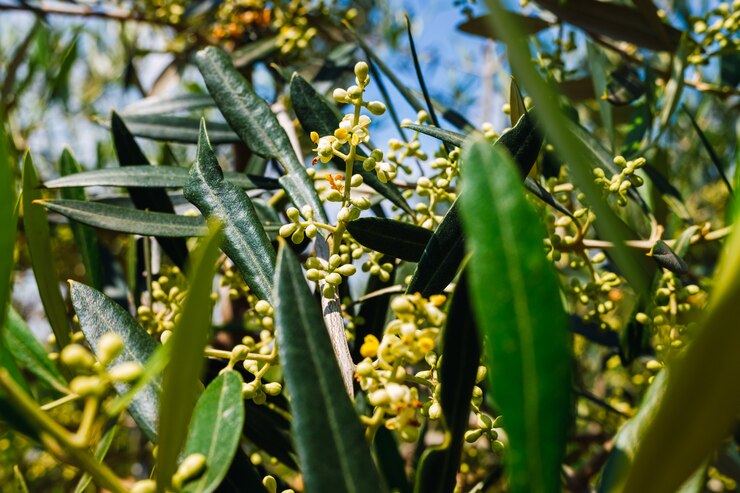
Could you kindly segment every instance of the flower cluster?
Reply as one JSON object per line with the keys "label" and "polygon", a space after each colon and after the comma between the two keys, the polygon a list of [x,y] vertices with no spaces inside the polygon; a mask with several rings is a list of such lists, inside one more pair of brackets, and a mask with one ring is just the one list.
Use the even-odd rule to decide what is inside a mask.
{"label": "flower cluster", "polygon": [[68,345],[63,348],[59,357],[61,362],[67,367],[79,375],[72,379],[69,386],[71,391],[79,396],[101,398],[112,389],[112,384],[118,382],[128,383],[138,379],[142,372],[142,368],[140,364],[134,361],[127,361],[119,363],[109,369],[105,368],[123,351],[123,342],[119,335],[110,332],[103,335],[99,340],[96,347],[97,353],[97,362],[90,351],[80,344],[74,343]]}
{"label": "flower cluster", "polygon": [[152,304],[138,306],[137,319],[150,334],[160,335],[165,331],[171,331],[180,315],[182,303],[187,293],[187,280],[179,268],[175,266],[163,266],[159,277],[152,283],[150,296]]}
{"label": "flower cluster", "polygon": [[706,10],[703,17],[692,17],[694,36],[699,42],[693,53],[688,57],[688,61],[693,64],[707,65],[712,57],[725,52],[730,53],[740,47],[740,38],[736,35],[740,29],[740,1],[734,0],[731,4],[727,2],[721,2],[712,10]]}
{"label": "flower cluster", "polygon": [[321,293],[327,298],[331,298],[335,295],[335,290],[342,282],[343,278],[351,276],[356,273],[356,269],[351,263],[343,263],[341,255],[333,253],[327,261],[317,257],[310,257],[306,262],[307,271],[306,276],[309,280],[317,282],[323,281],[325,283]]}
{"label": "flower cluster", "polygon": [[596,167],[593,171],[594,176],[596,177],[594,181],[604,189],[608,194],[614,194],[618,205],[623,206],[627,206],[627,194],[630,188],[635,187],[640,187],[643,183],[643,179],[635,173],[646,164],[646,160],[641,157],[634,160],[628,161],[622,156],[616,156],[612,162],[622,168],[621,172],[613,174],[611,178],[607,178],[603,169]]}

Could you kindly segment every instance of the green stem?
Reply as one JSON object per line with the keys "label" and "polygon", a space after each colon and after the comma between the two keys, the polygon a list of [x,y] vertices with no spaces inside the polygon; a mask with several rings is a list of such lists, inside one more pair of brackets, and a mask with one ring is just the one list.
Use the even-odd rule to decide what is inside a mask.
{"label": "green stem", "polygon": [[65,452],[76,465],[87,472],[99,486],[106,488],[115,493],[127,493],[119,478],[104,464],[97,461],[93,455],[87,450],[78,446],[71,437],[69,432],[39,409],[36,404],[16,383],[5,369],[0,369],[0,386],[7,392],[11,404],[29,421],[60,444]]}

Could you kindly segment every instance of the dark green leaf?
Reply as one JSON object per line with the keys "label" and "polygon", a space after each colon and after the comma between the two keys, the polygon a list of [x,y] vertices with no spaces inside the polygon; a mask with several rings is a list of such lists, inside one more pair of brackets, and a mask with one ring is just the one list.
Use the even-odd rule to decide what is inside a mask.
{"label": "dark green leaf", "polygon": [[459,200],[456,200],[445,215],[442,221],[429,240],[420,259],[410,284],[407,289],[407,293],[414,293],[419,292],[423,297],[428,297],[434,294],[440,294],[453,279],[465,255],[465,248],[461,222],[458,214]]}
{"label": "dark green leaf", "polygon": [[[125,124],[131,134],[138,137],[160,141],[193,144],[197,143],[199,118],[156,114],[140,114],[128,115],[122,114],[118,116]],[[240,142],[239,138],[228,125],[220,122],[209,122],[209,128],[213,127],[214,145]],[[113,123],[104,119],[97,119],[98,123],[106,127],[111,127]]]}
{"label": "dark green leaf", "polygon": [[294,204],[299,207],[309,204],[321,220],[327,220],[321,203],[303,164],[298,160],[288,136],[276,118],[267,102],[260,98],[244,77],[237,71],[228,55],[219,48],[209,47],[198,52],[196,56],[196,62],[210,92],[230,126],[250,149],[263,157],[274,158],[278,160],[294,182],[301,185],[286,190]]}
{"label": "dark green leaf", "polygon": [[53,332],[60,347],[67,345],[70,340],[70,327],[67,317],[66,307],[59,288],[59,281],[54,262],[55,256],[52,250],[50,232],[46,212],[43,207],[33,202],[41,197],[39,188],[40,184],[30,154],[27,153],[24,160],[22,205],[23,209],[23,222],[31,263],[43,306]]}
{"label": "dark green leaf", "polygon": [[624,106],[632,103],[642,96],[645,92],[645,85],[634,68],[626,63],[621,63],[616,70],[612,71],[609,75],[606,91],[607,100],[613,105],[618,106]]}
{"label": "dark green leaf", "polygon": [[[186,440],[187,431],[198,396],[200,379],[204,360],[203,353],[210,334],[213,305],[211,299],[212,288],[221,237],[218,223],[214,223],[209,236],[202,240],[193,255],[188,275],[188,292],[183,304],[182,312],[171,337],[167,344],[171,347],[171,355],[169,363],[164,371],[159,413],[160,419],[158,423],[159,447],[157,458],[157,485],[159,491],[165,491],[170,485],[171,479],[176,470],[178,456]],[[239,409],[243,412],[241,404],[240,379],[238,379],[236,397],[239,402]],[[216,475],[224,476],[218,470],[217,464],[208,462],[209,470],[214,467]],[[229,463],[220,465],[224,475]],[[229,390],[233,391],[233,386],[229,384]],[[220,390],[215,395],[219,398]]]}
{"label": "dark green leaf", "polygon": [[570,0],[566,2],[560,2],[556,0],[537,0],[537,3],[563,20],[576,26],[590,33],[602,35],[618,40],[626,41],[651,50],[658,50],[673,51],[678,45],[682,32],[665,24],[666,38],[657,33],[646,20],[643,14],[636,8],[611,2],[604,2],[596,0]]}
{"label": "dark green leaf", "polygon": [[[471,34],[495,40],[499,39],[491,28],[490,30],[489,20],[485,18],[490,14],[487,14],[482,16],[470,19],[457,26],[457,29],[465,33]],[[520,15],[511,11],[511,15],[518,18],[524,32],[529,35],[535,34],[551,26],[551,23],[540,18]]]}
{"label": "dark green leaf", "polygon": [[246,67],[266,57],[279,48],[277,40],[277,36],[260,39],[246,44],[242,47],[234,51],[232,55],[234,65],[238,68]]}
{"label": "dark green leaf", "polygon": [[660,267],[667,269],[680,275],[684,275],[688,273],[688,265],[663,241],[659,239],[653,247],[650,255]]}
{"label": "dark green leaf", "polygon": [[514,160],[522,177],[526,177],[537,159],[543,142],[543,138],[531,113],[525,113],[513,128],[501,135],[495,144],[499,147],[504,146]]}
{"label": "dark green leaf", "polygon": [[[104,281],[100,256],[100,249],[95,230],[70,219],[70,224],[77,247],[83,262],[88,283],[97,289],[102,289]],[[65,148],[60,159],[60,171],[63,176],[80,173],[81,168],[69,149]],[[87,200],[85,191],[80,189],[66,189],[61,192],[62,199]]]}
{"label": "dark green leaf", "polygon": [[432,231],[412,224],[390,219],[369,217],[358,219],[347,224],[347,229],[355,240],[366,247],[393,257],[412,262],[418,262],[424,250],[432,235]]}
{"label": "dark green leaf", "polygon": [[447,144],[457,147],[462,147],[466,137],[465,135],[455,132],[443,129],[430,125],[423,125],[412,123],[404,123],[401,127],[410,129],[435,138]]}
{"label": "dark green leaf", "polygon": [[[341,118],[337,113],[315,89],[298,74],[294,74],[290,80],[291,101],[295,112],[302,127],[306,133],[317,132],[320,136],[331,135],[338,126]],[[367,172],[359,166],[354,171],[361,175],[365,183],[403,210],[413,215],[413,211],[408,204],[398,188],[391,184],[381,182],[373,172]],[[342,151],[347,152],[347,145]]]}
{"label": "dark green leaf", "polygon": [[674,251],[679,257],[684,258],[686,254],[691,243],[691,238],[694,234],[698,233],[701,229],[698,225],[694,225],[685,229],[678,238],[675,243],[673,249]]}
{"label": "dark green leaf", "polygon": [[[124,167],[131,166],[137,166],[150,163],[139,147],[134,138],[122,120],[113,112],[111,118],[113,140],[120,165]],[[174,214],[174,208],[164,189],[146,189],[135,187],[129,187],[128,192],[137,209],[148,211]],[[187,246],[184,240],[179,238],[164,238],[159,235],[155,235],[159,244],[170,259],[180,268],[184,269],[188,254]]]}
{"label": "dark green leaf", "polygon": [[508,456],[509,486],[512,492],[544,492],[561,491],[560,472],[570,418],[570,357],[567,321],[561,303],[557,278],[541,247],[541,242],[546,233],[539,225],[539,219],[523,194],[515,164],[503,149],[479,142],[466,149],[464,178],[466,190],[461,199],[464,224],[472,254],[471,291],[477,321],[485,339],[492,392],[506,420],[506,428],[509,439]]}
{"label": "dark green leaf", "polygon": [[38,341],[36,337],[16,311],[11,307],[8,312],[7,323],[2,334],[2,344],[7,348],[14,358],[18,362],[30,373],[57,391],[66,392],[66,380],[49,358],[46,350]]}
{"label": "dark green leaf", "polygon": [[167,113],[186,112],[206,108],[215,107],[215,103],[209,94],[184,94],[171,97],[164,97],[154,96],[145,98],[128,105],[120,110],[120,115],[125,118],[136,115],[161,115]]}
{"label": "dark green leaf", "polygon": [[[44,187],[49,188],[57,188],[103,186],[150,188],[183,188],[188,181],[189,169],[179,167],[142,165],[112,168],[80,172],[45,182]],[[263,189],[270,190],[280,188],[276,179],[259,176],[253,176],[227,171],[224,175],[226,180],[244,189]]]}
{"label": "dark green leaf", "polygon": [[202,211],[204,217],[217,219],[223,225],[224,236],[222,249],[236,265],[250,289],[261,299],[270,301],[272,281],[274,274],[275,252],[250,200],[244,191],[230,183],[226,182],[213,150],[210,145],[204,122],[201,127],[201,137],[199,142],[196,162],[191,169],[189,182],[184,190],[186,198]]}
{"label": "dark green leaf", "polygon": [[385,427],[380,427],[376,433],[373,442],[373,446],[380,471],[387,485],[390,490],[399,493],[412,493],[412,487],[407,477],[404,465],[404,460],[398,449],[398,444],[393,433]]}
{"label": "dark green leaf", "polygon": [[719,175],[724,182],[731,196],[733,192],[732,186],[725,172],[725,165],[723,164],[721,159],[699,125],[694,116],[684,104],[682,107],[685,113],[688,115],[693,127]]}
{"label": "dark green leaf", "polygon": [[[193,453],[203,454],[206,458],[207,471],[196,480],[185,484],[183,490],[188,493],[209,493],[215,490],[224,478],[227,472],[238,447],[241,434],[234,431],[241,429],[244,419],[244,408],[241,396],[242,378],[237,371],[228,371],[211,382],[197,402],[190,425],[188,437],[183,454],[184,458]],[[256,485],[241,485],[243,491],[255,491],[261,486],[258,481]]]}
{"label": "dark green leaf", "polygon": [[106,230],[139,235],[180,238],[205,235],[207,231],[204,220],[201,216],[185,216],[156,212],[151,212],[94,202],[63,200],[44,200],[37,203],[51,210],[78,222]]}
{"label": "dark green leaf", "polygon": [[462,274],[453,296],[443,336],[443,345],[444,357],[441,362],[440,374],[441,390],[440,400],[447,429],[446,441],[439,447],[431,448],[426,451],[420,463],[415,491],[419,493],[446,493],[454,490],[462,453],[464,433],[467,429],[471,405],[470,401],[480,359],[480,343],[473,315],[466,274]]}
{"label": "dark green leaf", "polygon": [[[99,291],[80,283],[70,281],[72,303],[79,319],[80,327],[92,349],[96,352],[100,338],[106,333],[111,332],[118,335],[124,342],[122,353],[108,365],[109,368],[128,361],[135,361],[144,367],[159,345],[146,331],[126,310]],[[155,378],[138,393],[128,407],[128,411],[141,430],[152,442],[157,443],[157,429],[159,402],[161,384],[159,379]],[[129,385],[117,382],[115,389],[121,396],[127,392]]]}
{"label": "dark green leaf", "polygon": [[521,91],[514,78],[512,77],[510,82],[509,95],[510,121],[512,127],[516,125],[516,124],[527,111],[526,106]]}
{"label": "dark green leaf", "polygon": [[722,84],[731,87],[736,87],[740,82],[740,52],[736,51],[720,56],[720,77]]}
{"label": "dark green leaf", "polygon": [[278,341],[278,351],[283,367],[287,389],[290,393],[293,416],[292,426],[301,463],[306,491],[357,492],[378,493],[386,490],[374,465],[359,419],[347,394],[330,340],[325,327],[320,306],[306,283],[298,260],[289,248],[283,246],[280,250],[275,278],[275,322]]}

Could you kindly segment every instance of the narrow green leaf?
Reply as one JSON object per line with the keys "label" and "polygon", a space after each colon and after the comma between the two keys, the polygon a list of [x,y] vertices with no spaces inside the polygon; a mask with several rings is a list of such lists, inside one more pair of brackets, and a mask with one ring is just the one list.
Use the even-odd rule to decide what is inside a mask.
{"label": "narrow green leaf", "polygon": [[435,138],[447,144],[457,147],[462,147],[466,137],[465,135],[455,132],[447,130],[431,125],[423,125],[412,123],[403,123],[401,128],[407,128]]}
{"label": "narrow green leaf", "polygon": [[208,233],[202,216],[182,216],[174,214],[146,211],[94,202],[65,200],[44,200],[37,203],[51,210],[81,223],[99,228],[118,232],[148,236],[170,237],[177,238],[197,236],[202,236]]}
{"label": "narrow green leaf", "polygon": [[278,36],[272,36],[253,41],[234,51],[232,55],[234,65],[238,68],[243,68],[253,64],[258,61],[268,56],[279,48]]}
{"label": "narrow green leaf", "polygon": [[[146,157],[140,149],[133,136],[119,116],[114,111],[111,116],[111,126],[114,143],[120,165],[124,167],[131,166],[136,166],[149,163]],[[155,212],[174,214],[174,208],[165,190],[161,188],[160,189],[129,187],[128,192],[137,209]],[[179,238],[168,238],[157,235],[155,237],[169,258],[180,268],[184,269],[188,254],[187,246],[184,240]]]}
{"label": "narrow green leaf", "polygon": [[461,222],[459,215],[459,199],[454,202],[429,240],[420,259],[410,284],[407,289],[407,293],[414,293],[418,292],[425,297],[441,293],[453,279],[465,255],[465,248]]}
{"label": "narrow green leaf", "polygon": [[14,256],[17,225],[16,193],[13,173],[16,167],[8,146],[8,137],[5,131],[5,116],[0,108],[0,334],[5,324],[6,310],[10,297],[12,281],[12,274],[15,263]]}
{"label": "narrow green leaf", "polygon": [[289,248],[284,246],[280,249],[275,277],[275,320],[278,342],[278,351],[283,367],[287,388],[291,395],[292,423],[298,454],[301,461],[306,491],[358,492],[378,493],[385,490],[374,464],[358,417],[346,392],[333,349],[324,325],[321,309],[306,283],[298,260]]}
{"label": "narrow green leaf", "polygon": [[[150,236],[184,238],[207,235],[207,229],[202,216],[189,216],[154,212],[150,212],[97,202],[76,201],[68,200],[44,200],[36,202],[50,210],[82,223],[102,229],[123,233]],[[263,225],[266,232],[271,239],[276,239],[280,225],[276,223],[268,223]]]}
{"label": "narrow green leaf", "polygon": [[[331,135],[338,126],[341,118],[337,113],[327,102],[307,81],[297,74],[293,74],[290,84],[291,101],[298,120],[306,133],[317,132],[320,136]],[[403,210],[413,215],[413,211],[398,188],[391,183],[382,183],[374,172],[368,172],[360,167],[356,167],[354,172],[361,175],[365,183]],[[348,146],[344,145],[342,152],[348,152]]]}
{"label": "narrow green leaf", "polygon": [[510,83],[509,94],[510,119],[511,127],[515,126],[522,116],[524,116],[527,112],[526,106],[519,87],[512,76]]}
{"label": "narrow green leaf", "polygon": [[699,125],[694,116],[685,105],[681,106],[689,118],[702,144],[721,178],[724,182],[731,196],[733,193],[732,186],[725,172],[725,167],[721,159]]}
{"label": "narrow green leaf", "polygon": [[[122,353],[108,365],[109,368],[128,361],[135,361],[144,367],[159,346],[146,331],[125,309],[97,290],[78,282],[70,281],[72,303],[79,319],[80,327],[93,351],[97,353],[99,340],[106,333],[111,332],[118,335],[124,342]],[[155,378],[139,392],[128,407],[128,411],[143,433],[153,442],[157,443],[157,430],[159,399],[161,384],[159,379]],[[119,395],[125,394],[130,386],[122,383],[116,383],[115,388]]]}
{"label": "narrow green leaf", "polygon": [[45,210],[39,204],[34,204],[35,200],[41,198],[40,185],[30,153],[27,153],[24,160],[23,177],[23,193],[22,197],[23,221],[31,263],[41,299],[47,317],[60,348],[66,345],[70,342],[70,329],[65,304],[60,291],[58,277],[54,264],[55,256],[52,249],[50,232]]}
{"label": "narrow green leaf", "polygon": [[471,397],[476,376],[481,352],[479,338],[474,320],[466,273],[461,276],[453,296],[443,336],[443,345],[444,357],[441,363],[440,373],[441,391],[440,400],[447,429],[444,443],[440,446],[428,449],[424,454],[420,463],[415,490],[419,493],[446,493],[454,490],[462,453],[464,434],[468,427]]}
{"label": "narrow green leaf", "polygon": [[665,23],[665,37],[656,32],[641,12],[633,7],[612,2],[603,2],[595,0],[570,0],[564,4],[556,0],[536,0],[539,5],[550,11],[561,19],[590,33],[604,35],[613,39],[626,41],[648,49],[672,51],[679,43],[682,32]]}
{"label": "narrow green leaf", "polygon": [[29,372],[52,388],[62,392],[66,392],[66,381],[55,365],[49,358],[46,350],[37,339],[25,322],[11,306],[8,311],[7,323],[5,325],[5,329],[2,333],[2,343],[9,351],[12,356]]}
{"label": "narrow green leaf", "polygon": [[[737,356],[737,349],[740,345],[740,335],[732,321],[740,318],[740,305],[736,302],[740,296],[740,231],[735,229],[726,242],[720,262],[715,271],[712,296],[700,322],[695,338],[684,351],[666,366],[666,385],[665,394],[655,410],[653,421],[640,438],[631,468],[625,482],[625,491],[644,490],[658,493],[674,491],[720,444],[725,437],[733,431],[740,408],[740,391],[737,378],[740,373],[740,360]],[[657,460],[671,465],[670,468],[655,469],[648,464]],[[675,413],[676,408],[683,411],[679,414]]]}
{"label": "narrow green leaf", "polygon": [[266,101],[259,97],[249,83],[234,67],[230,58],[223,50],[215,47],[209,47],[198,52],[196,56],[196,63],[203,76],[209,91],[227,121],[245,144],[256,153],[264,157],[277,159],[281,164],[293,181],[301,184],[286,190],[294,204],[299,207],[310,205],[320,219],[326,222],[327,218],[312,182],[303,165],[298,159],[287,135]]}
{"label": "narrow green leaf", "polygon": [[[187,184],[189,169],[179,167],[142,165],[103,169],[79,172],[44,182],[46,188],[87,187],[96,186],[152,188],[182,188]],[[270,190],[280,188],[277,179],[246,175],[242,173],[224,172],[226,180],[244,189],[261,189]]]}
{"label": "narrow green leaf", "polygon": [[377,458],[378,466],[383,477],[390,490],[399,493],[412,493],[412,487],[405,472],[405,462],[398,449],[398,444],[393,432],[385,427],[380,427],[376,433],[372,443],[375,454]]}
{"label": "narrow green leaf", "polygon": [[509,486],[512,492],[551,492],[560,490],[560,466],[564,455],[566,438],[570,417],[570,359],[567,320],[561,303],[556,275],[541,248],[541,242],[546,233],[539,223],[539,218],[524,196],[515,164],[503,149],[479,142],[466,149],[464,179],[466,190],[462,197],[462,216],[475,269],[470,271],[471,291],[477,321],[485,339],[492,391],[504,417],[509,439],[508,458]]}
{"label": "narrow green leaf", "polygon": [[[457,29],[465,33],[496,40],[498,39],[494,31],[490,29],[489,22],[487,18],[488,14],[470,19],[458,25]],[[553,24],[538,17],[525,16],[512,12],[509,14],[517,17],[521,23],[523,31],[528,35],[532,35],[550,27]],[[519,119],[514,119],[515,123]]]}
{"label": "narrow green leaf", "polygon": [[[241,397],[242,377],[237,371],[228,371],[212,381],[198,400],[194,410],[187,441],[183,453],[184,458],[193,453],[203,454],[206,458],[206,472],[196,480],[185,484],[183,491],[187,493],[209,493],[215,490],[224,479],[238,447],[241,434],[234,431],[242,429],[244,418],[244,405]],[[258,481],[256,485],[241,485],[241,491],[257,491],[261,485]]]}
{"label": "narrow green leaf", "polygon": [[[164,492],[169,486],[177,465],[177,460],[186,439],[188,426],[198,397],[200,379],[205,359],[203,353],[210,334],[213,305],[211,299],[211,294],[221,239],[220,228],[217,222],[211,229],[209,236],[202,240],[194,254],[188,275],[188,293],[183,303],[182,314],[178,321],[171,337],[167,344],[171,346],[171,358],[164,372],[159,412],[160,418],[158,425],[159,443],[156,472],[158,491]],[[241,394],[238,390],[238,398],[241,402]],[[209,464],[212,468],[217,464]]]}
{"label": "narrow green leaf", "polygon": [[651,250],[651,258],[661,267],[669,270],[680,275],[686,275],[688,272],[688,267],[684,260],[673,251],[663,240],[658,240]]}
{"label": "narrow green leaf", "polygon": [[[159,141],[170,142],[178,142],[188,144],[197,144],[199,118],[156,114],[137,114],[131,115],[121,114],[117,115],[125,124],[131,134],[138,137]],[[214,145],[240,142],[239,138],[227,124],[219,122],[209,122],[209,128],[213,127]],[[98,118],[97,122],[107,128],[111,128],[114,124],[110,120]]]}
{"label": "narrow green leaf", "polygon": [[370,217],[358,219],[347,224],[347,229],[355,240],[366,247],[393,257],[412,262],[418,262],[424,250],[432,235],[432,231],[412,224],[390,219]]}
{"label": "narrow green leaf", "polygon": [[153,96],[145,98],[128,105],[120,110],[120,115],[125,118],[136,115],[161,115],[167,113],[185,112],[207,108],[215,107],[215,103],[210,95],[204,94],[183,94],[178,96],[168,97]]}
{"label": "narrow green leaf", "polygon": [[189,182],[184,190],[186,198],[202,211],[205,218],[215,218],[223,225],[224,235],[222,249],[236,265],[250,289],[261,299],[271,301],[271,287],[274,274],[275,252],[250,200],[244,191],[236,186],[225,181],[214,152],[210,145],[204,122],[202,123],[196,162],[191,169]]}
{"label": "narrow green leaf", "polygon": [[[75,242],[83,262],[88,283],[97,289],[102,289],[104,281],[100,256],[100,248],[97,240],[97,236],[94,229],[71,220],[69,224],[74,236]],[[63,176],[80,173],[81,168],[69,149],[65,147],[60,159],[60,171]],[[62,199],[83,200],[87,200],[85,191],[81,189],[66,189],[61,192]]]}
{"label": "narrow green leaf", "polygon": [[14,465],[13,470],[16,493],[29,493],[28,487],[18,465]]}

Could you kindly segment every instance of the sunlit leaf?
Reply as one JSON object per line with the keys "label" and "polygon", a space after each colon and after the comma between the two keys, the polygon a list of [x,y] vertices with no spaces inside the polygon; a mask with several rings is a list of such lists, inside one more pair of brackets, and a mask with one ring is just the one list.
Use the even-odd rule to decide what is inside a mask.
{"label": "sunlit leaf", "polygon": [[[146,331],[126,310],[99,291],[78,282],[70,281],[72,303],[79,319],[80,327],[92,349],[97,354],[99,340],[104,334],[111,332],[119,336],[124,343],[122,353],[107,366],[110,368],[124,362],[132,361],[144,366],[154,353],[158,346],[154,340]],[[161,392],[161,383],[159,378],[155,378],[138,393],[128,407],[129,412],[136,423],[149,440],[157,443],[157,429],[159,402],[159,396]],[[122,383],[117,383],[113,386],[119,394],[125,394],[130,386]]]}
{"label": "sunlit leaf", "polygon": [[515,164],[502,148],[479,142],[466,149],[464,156],[466,165],[463,176],[466,188],[462,197],[462,215],[471,253],[471,291],[476,319],[486,341],[486,357],[490,374],[491,390],[504,418],[509,441],[507,461],[511,492],[551,492],[560,490],[560,466],[563,459],[570,416],[570,355],[567,322],[560,298],[557,278],[540,245],[545,233],[534,210],[525,198]]}
{"label": "sunlit leaf", "polygon": [[45,209],[34,201],[41,198],[40,185],[31,156],[27,153],[24,160],[22,200],[24,229],[26,234],[27,245],[34,274],[43,306],[53,332],[60,347],[66,346],[69,342],[71,329],[67,317],[66,307],[60,291],[60,286],[54,263],[55,256],[52,249],[50,231]]}
{"label": "sunlit leaf", "polygon": [[[224,479],[238,447],[241,434],[234,431],[241,429],[244,421],[244,405],[241,397],[242,379],[237,371],[228,371],[212,381],[198,400],[194,410],[186,444],[183,453],[184,458],[193,453],[203,454],[206,458],[206,472],[196,480],[186,483],[183,490],[188,493],[209,493],[215,490]],[[241,484],[241,490],[258,491],[261,486],[258,480],[256,485]]]}
{"label": "sunlit leaf", "polygon": [[245,281],[255,295],[264,300],[271,300],[271,289],[274,272],[275,252],[250,200],[246,193],[238,187],[224,180],[224,176],[209,142],[204,123],[202,124],[196,162],[191,169],[189,182],[184,190],[186,198],[199,208],[205,217],[217,219],[223,226],[224,234],[222,248],[240,271]]}
{"label": "sunlit leaf", "polygon": [[[160,438],[157,459],[157,484],[159,491],[164,491],[169,487],[172,476],[176,470],[178,457],[186,439],[187,431],[199,393],[199,384],[204,361],[203,353],[210,334],[213,305],[211,298],[212,288],[221,237],[219,224],[215,224],[208,237],[202,240],[192,257],[192,263],[189,267],[188,278],[189,289],[183,304],[181,316],[176,323],[172,335],[167,343],[171,348],[171,357],[163,376],[159,413],[158,433]],[[238,398],[241,402],[241,392],[237,390]],[[215,469],[218,464],[208,464]],[[228,463],[220,466],[228,468]]]}

